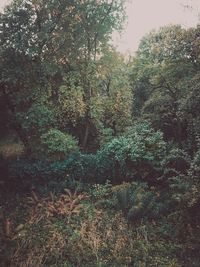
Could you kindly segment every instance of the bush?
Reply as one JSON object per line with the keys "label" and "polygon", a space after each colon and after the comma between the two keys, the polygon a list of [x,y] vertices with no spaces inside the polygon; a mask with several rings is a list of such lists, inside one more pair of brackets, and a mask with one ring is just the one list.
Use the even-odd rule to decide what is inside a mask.
{"label": "bush", "polygon": [[75,153],[65,160],[61,161],[51,162],[43,160],[38,160],[22,159],[17,160],[13,159],[6,161],[2,159],[0,163],[5,174],[2,178],[4,185],[4,189],[9,190],[21,191],[25,191],[33,187],[38,190],[43,191],[48,191],[47,187],[52,188],[52,184],[56,185],[56,190],[61,191],[62,184],[71,184],[76,182],[74,181],[87,182],[94,182],[96,178],[97,173],[96,162],[96,156],[92,154],[87,154]]}
{"label": "bush", "polygon": [[146,181],[151,184],[158,183],[157,178],[161,175],[166,145],[160,132],[153,131],[148,124],[140,124],[130,129],[129,134],[125,136],[118,137],[107,143],[95,154],[83,154],[79,152],[76,140],[71,135],[65,134],[54,128],[42,136],[43,148],[42,146],[43,155],[47,154],[44,160],[27,160],[23,159],[17,160],[11,160],[6,162],[10,182],[17,185],[17,187],[27,183],[33,182],[35,186],[54,181],[64,181],[69,178],[86,182],[95,183],[105,183],[107,179],[116,184],[124,181],[141,180]]}
{"label": "bush", "polygon": [[177,172],[182,173],[186,173],[190,166],[191,160],[189,156],[185,151],[178,148],[174,148],[170,150],[168,155],[166,157],[163,163],[165,169],[172,169]]}
{"label": "bush", "polygon": [[155,189],[150,190],[147,185],[148,184],[142,183],[124,183],[122,184],[114,187],[113,189],[114,195],[117,199],[116,206],[116,208],[121,210],[125,216],[129,221],[135,221],[147,219],[154,219],[159,218],[162,213],[164,208],[164,204],[162,204],[159,195],[159,193],[155,191]]}
{"label": "bush", "polygon": [[162,133],[158,131],[156,132],[146,123],[138,124],[131,128],[126,136],[122,136],[114,139],[106,144],[97,154],[97,165],[101,167],[101,172],[107,173],[112,176],[114,182],[120,182],[126,180],[135,179],[139,179],[151,182],[151,180],[155,180],[159,175],[162,167],[162,162],[164,158],[166,149],[166,144],[163,139]]}
{"label": "bush", "polygon": [[168,197],[172,210],[185,209],[194,205],[199,202],[200,197],[199,176],[200,172],[199,171],[199,163],[198,156],[199,158],[198,151],[192,160],[189,155],[185,151],[176,148],[171,150],[168,155],[165,159],[163,167],[164,169],[164,174],[163,176],[168,193]]}
{"label": "bush", "polygon": [[69,156],[73,153],[78,151],[78,143],[73,136],[69,135],[71,134],[64,133],[57,129],[50,129],[49,131],[41,136],[42,152],[47,155],[47,157],[53,160],[62,160]]}

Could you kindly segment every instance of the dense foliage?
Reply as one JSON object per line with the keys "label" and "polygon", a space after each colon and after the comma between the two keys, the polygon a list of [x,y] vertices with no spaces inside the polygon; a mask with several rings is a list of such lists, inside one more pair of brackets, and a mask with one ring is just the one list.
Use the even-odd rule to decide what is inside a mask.
{"label": "dense foliage", "polygon": [[111,35],[114,30],[121,30],[125,16],[125,0],[84,0],[78,1],[50,0],[14,0],[0,15],[0,166],[2,175],[0,179],[0,259],[2,266],[37,267],[53,266],[60,267],[106,266],[169,267],[200,267],[199,249],[200,229],[199,222],[200,190],[200,27],[185,29],[178,25],[165,26],[158,31],[153,31],[142,38],[137,53],[128,61],[110,45]]}

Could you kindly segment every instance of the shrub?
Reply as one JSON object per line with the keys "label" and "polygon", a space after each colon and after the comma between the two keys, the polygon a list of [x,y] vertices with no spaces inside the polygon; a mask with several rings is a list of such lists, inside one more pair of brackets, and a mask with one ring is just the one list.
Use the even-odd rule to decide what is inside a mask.
{"label": "shrub", "polygon": [[122,184],[114,187],[113,190],[115,196],[116,196],[117,200],[116,207],[122,211],[129,221],[135,221],[147,219],[154,219],[159,218],[163,211],[164,204],[162,204],[161,200],[160,202],[159,193],[154,190],[149,190],[147,184],[143,183],[124,183]]}
{"label": "shrub", "polygon": [[52,187],[55,186],[55,191],[62,191],[62,186],[66,185],[74,188],[72,183],[85,182],[94,182],[96,178],[97,174],[96,165],[96,156],[91,154],[87,154],[75,153],[65,160],[61,161],[51,162],[43,160],[38,160],[22,159],[16,160],[12,159],[7,161],[3,160],[0,161],[5,174],[2,178],[5,183],[5,190],[25,191],[33,187],[40,191],[45,191],[52,190]]}
{"label": "shrub", "polygon": [[151,182],[151,180],[157,178],[162,167],[162,162],[165,156],[166,144],[163,139],[162,133],[158,131],[156,132],[146,123],[142,124],[138,124],[131,128],[126,136],[122,136],[114,139],[106,144],[97,154],[97,164],[102,168],[101,172],[109,173],[115,181],[113,182],[120,182],[124,180],[137,179],[145,180]]}
{"label": "shrub", "polygon": [[99,134],[98,141],[99,139],[100,146],[102,146],[106,144],[106,143],[111,141],[113,138],[114,133],[113,129],[109,128],[103,128],[103,126],[101,130],[100,128]]}
{"label": "shrub", "polygon": [[50,129],[49,131],[41,136],[41,140],[42,148],[43,153],[47,155],[50,159],[57,160],[62,160],[69,156],[73,153],[78,151],[78,142],[70,134],[64,133],[57,129]]}
{"label": "shrub", "polygon": [[55,126],[56,124],[56,119],[53,112],[44,104],[40,103],[34,103],[29,109],[26,113],[17,113],[17,117],[21,124],[24,131],[28,134],[32,136],[38,136],[42,133],[46,132],[49,128]]}
{"label": "shrub", "polygon": [[172,211],[176,206],[176,210],[187,209],[187,208],[197,204],[200,198],[199,175],[200,174],[199,169],[199,163],[198,156],[199,158],[198,152],[195,154],[194,159],[191,159],[188,154],[184,151],[180,149],[172,149],[169,153],[164,162],[164,173],[163,177],[166,183],[168,191],[168,198],[171,203]]}
{"label": "shrub", "polygon": [[140,180],[146,181],[151,184],[158,183],[157,179],[160,175],[163,165],[163,159],[165,155],[165,143],[162,138],[162,133],[153,131],[148,124],[139,124],[132,128],[127,136],[118,137],[107,143],[95,154],[85,154],[78,152],[77,142],[71,135],[65,134],[54,128],[42,136],[42,140],[43,144],[42,148],[43,156],[46,155],[45,159],[41,160],[27,160],[23,159],[17,160],[11,160],[6,163],[11,182],[14,183],[15,178],[19,186],[27,182],[32,180],[36,186],[49,181],[64,181],[68,178],[93,183],[105,183],[107,179],[116,184],[123,181]]}
{"label": "shrub", "polygon": [[189,156],[185,151],[178,148],[174,148],[170,150],[163,163],[165,170],[168,169],[172,169],[177,172],[182,173],[186,173],[190,166],[191,160]]}

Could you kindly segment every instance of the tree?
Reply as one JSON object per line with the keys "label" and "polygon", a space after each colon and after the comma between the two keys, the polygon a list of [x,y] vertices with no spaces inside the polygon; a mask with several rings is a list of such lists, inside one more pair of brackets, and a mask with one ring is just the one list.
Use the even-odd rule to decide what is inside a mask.
{"label": "tree", "polygon": [[132,101],[132,94],[130,84],[129,73],[130,69],[123,56],[119,53],[113,49],[107,49],[103,56],[101,58],[99,64],[99,74],[102,103],[103,112],[101,121],[104,128],[108,128],[112,129],[114,136],[121,134],[126,128],[126,127],[131,125],[132,121],[132,109],[131,105]]}
{"label": "tree", "polygon": [[[18,136],[24,144],[27,149],[31,150],[31,144],[32,134],[27,133],[23,117],[30,121],[32,117],[27,116],[33,111],[35,106],[42,106],[52,114],[53,126],[64,132],[69,132],[77,137],[83,149],[86,149],[88,142],[88,137],[92,135],[92,131],[95,127],[94,119],[92,114],[93,106],[98,104],[95,101],[99,95],[98,62],[103,52],[103,48],[107,43],[114,29],[120,29],[124,18],[124,0],[119,1],[115,0],[92,0],[74,1],[54,0],[50,1],[44,0],[16,0],[11,3],[0,16],[0,35],[1,39],[0,60],[0,67],[1,71],[0,82],[1,89],[0,98],[5,100],[7,109],[10,117],[10,127],[14,128]],[[48,131],[51,125],[37,125],[35,136],[39,136],[41,131],[40,127],[44,127],[44,131]]]}
{"label": "tree", "polygon": [[189,85],[190,81],[196,74],[199,68],[199,60],[196,52],[197,46],[199,28],[185,30],[178,26],[170,26],[162,28],[157,32],[152,32],[142,39],[139,49],[133,63],[133,83],[135,99],[135,106],[140,109],[140,114],[147,119],[150,119],[156,129],[161,129],[164,133],[166,138],[174,141],[181,147],[187,137],[188,122],[184,111],[183,105],[185,98],[189,91],[192,91]]}

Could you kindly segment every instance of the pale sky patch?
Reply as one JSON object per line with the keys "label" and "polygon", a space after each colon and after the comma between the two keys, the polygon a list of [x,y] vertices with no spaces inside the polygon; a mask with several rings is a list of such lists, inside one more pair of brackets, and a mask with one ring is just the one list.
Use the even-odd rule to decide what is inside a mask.
{"label": "pale sky patch", "polygon": [[5,6],[11,2],[10,0],[0,0],[0,11],[2,11]]}
{"label": "pale sky patch", "polygon": [[[148,33],[153,29],[158,30],[160,27],[171,24],[180,24],[184,27],[196,26],[198,22],[198,12],[200,8],[200,0],[132,0],[127,5],[127,13],[128,19],[127,24],[121,38],[118,34],[114,34],[113,38],[114,40],[114,44],[120,52],[124,53],[128,52],[132,53],[138,49],[139,42],[144,35]],[[193,5],[194,9],[186,8],[182,5]]]}

